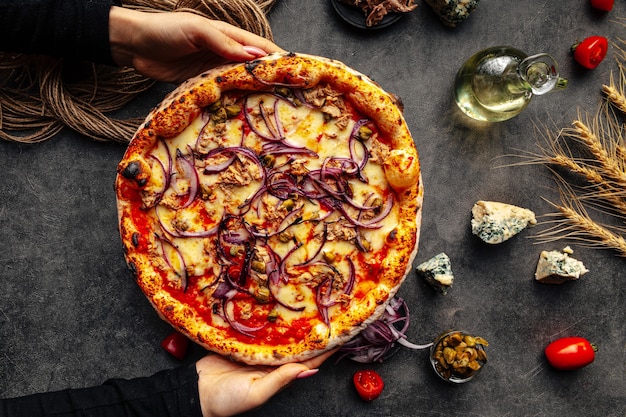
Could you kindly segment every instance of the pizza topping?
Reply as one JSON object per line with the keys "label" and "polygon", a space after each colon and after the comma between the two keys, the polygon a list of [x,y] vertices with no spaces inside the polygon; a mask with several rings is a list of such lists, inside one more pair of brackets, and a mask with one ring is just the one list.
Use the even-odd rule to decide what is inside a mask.
{"label": "pizza topping", "polygon": [[[307,106],[297,104],[285,98],[286,93],[265,92],[243,95],[237,92],[225,96],[221,103],[209,106],[200,120],[203,125],[185,130],[175,140],[160,141],[150,155],[156,162],[154,183],[146,187],[144,207],[153,207],[162,230],[158,234],[166,262],[174,273],[175,287],[187,292],[190,280],[197,279],[187,270],[211,274],[214,270],[205,265],[185,265],[189,244],[182,242],[183,238],[214,239],[219,255],[217,276],[208,280],[210,286],[217,286],[212,296],[221,300],[220,315],[232,328],[249,337],[265,326],[248,326],[241,323],[250,315],[242,310],[235,312],[232,305],[239,302],[235,297],[246,294],[265,303],[275,303],[289,311],[305,311],[305,299],[312,298],[323,323],[330,325],[330,311],[336,306],[350,300],[355,283],[357,266],[351,258],[353,252],[371,251],[372,243],[366,231],[381,230],[385,239],[396,229],[383,227],[394,206],[394,193],[381,194],[378,189],[381,178],[374,167],[368,166],[370,152],[365,142],[378,134],[370,120],[362,117],[351,121],[351,129],[342,129],[347,140],[341,143],[343,155],[325,148],[329,139],[312,138],[304,121],[329,125],[339,135],[342,130],[326,118],[329,113],[322,109],[328,105],[346,107],[339,94],[327,87],[303,91]],[[206,126],[216,122],[210,110],[226,114],[226,119],[219,119],[226,131],[239,130],[240,142],[223,144],[220,139],[208,136]],[[203,200],[211,200],[211,206],[222,199],[227,209],[206,211]],[[299,287],[297,276],[311,276],[306,291]],[[192,129],[197,129],[203,142],[185,143],[184,138],[193,138]],[[247,144],[250,135],[261,139],[260,146]],[[349,245],[337,252],[330,245]],[[367,172],[379,176],[372,184]],[[306,242],[308,254],[303,254],[301,249]],[[275,320],[278,313],[273,312],[270,319]],[[326,115],[317,120],[316,113]]]}
{"label": "pizza topping", "polygon": [[[184,260],[186,244],[170,242],[167,238],[210,238],[215,240],[221,268],[211,285],[219,285],[211,296],[221,299],[220,314],[235,330],[249,336],[264,326],[244,326],[245,315],[241,310],[235,315],[231,307],[237,295],[247,294],[266,303],[273,302],[290,311],[304,311],[303,300],[311,296],[323,322],[329,326],[331,308],[350,300],[355,283],[356,267],[350,256],[351,251],[369,251],[372,245],[364,231],[383,229],[383,222],[391,213],[395,202],[393,193],[385,195],[379,193],[366,174],[369,157],[369,150],[365,143],[377,134],[369,118],[358,118],[344,134],[348,137],[342,156],[325,149],[326,141],[312,143],[308,132],[300,132],[301,124],[294,125],[292,119],[310,119],[314,123],[332,123],[324,118],[316,121],[313,106],[323,108],[328,105],[345,106],[338,93],[327,87],[307,90],[304,97],[309,106],[299,106],[282,95],[269,92],[244,95],[234,93],[225,97],[231,103],[226,111],[223,102],[211,105],[202,118],[198,138],[208,138],[206,126],[216,121],[210,110],[226,114],[227,120],[220,119],[226,130],[241,130],[241,143],[223,145],[206,140],[195,142],[195,148],[178,140],[161,141],[151,154],[156,162],[154,193],[146,193],[145,207],[154,206],[162,231],[159,235],[167,264],[172,268],[178,288],[186,291],[190,283]],[[203,201],[216,194],[231,206],[238,207],[238,212],[206,212],[209,221],[197,221],[198,213],[202,213]],[[314,278],[308,282],[310,295],[295,286],[295,277],[305,273]],[[332,242],[348,242],[348,251],[323,250]],[[246,145],[246,134],[261,138],[261,146],[255,150]],[[315,242],[309,256],[294,255],[308,241]],[[288,128],[297,130],[286,135]],[[334,124],[337,133],[343,131]],[[276,246],[285,248],[277,252]]]}
{"label": "pizza topping", "polygon": [[371,324],[356,337],[343,345],[339,351],[339,356],[337,362],[346,357],[356,362],[365,363],[381,362],[386,359],[394,353],[393,349],[396,342],[401,345],[411,349],[417,350],[424,349],[431,347],[432,343],[421,345],[415,344],[407,340],[406,331],[408,330],[410,322],[410,316],[408,307],[405,301],[399,297],[395,297],[390,302],[382,316]]}
{"label": "pizza topping", "polygon": [[136,134],[118,168],[117,189],[120,228],[128,262],[144,292],[163,317],[204,347],[250,363],[279,364],[320,353],[348,340],[384,312],[389,299],[395,294],[415,255],[422,191],[416,150],[395,100],[364,76],[333,61],[286,54],[228,66],[191,80],[169,95]]}
{"label": "pizza topping", "polygon": [[164,238],[159,238],[163,258],[170,269],[174,272],[178,286],[182,291],[186,291],[188,283],[187,276],[187,266],[184,258],[179,249],[170,241]]}

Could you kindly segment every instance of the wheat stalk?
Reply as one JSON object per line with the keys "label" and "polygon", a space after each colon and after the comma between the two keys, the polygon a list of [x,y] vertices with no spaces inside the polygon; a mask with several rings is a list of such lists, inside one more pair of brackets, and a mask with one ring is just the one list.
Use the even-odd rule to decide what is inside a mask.
{"label": "wheat stalk", "polygon": [[[570,127],[559,130],[556,134],[548,129],[543,135],[546,144],[539,146],[540,154],[527,154],[527,164],[542,163],[546,165],[556,180],[560,196],[560,204],[545,199],[557,211],[541,217],[551,219],[540,223],[549,227],[534,236],[541,242],[552,242],[563,239],[573,241],[588,247],[611,249],[619,256],[626,257],[626,191],[626,142],[621,116],[626,115],[626,51],[622,47],[626,42],[619,40],[620,44],[616,45],[618,73],[617,79],[612,73],[608,84],[602,85],[604,100],[595,114],[579,114]],[[560,172],[567,172],[579,181],[578,185],[569,184]]]}
{"label": "wheat stalk", "polygon": [[545,224],[553,223],[553,226],[538,233],[535,237],[541,242],[548,243],[563,239],[575,241],[584,246],[611,249],[615,250],[619,256],[626,257],[626,240],[623,236],[626,230],[612,226],[602,225],[591,217],[574,191],[560,178],[561,205],[545,200],[559,212],[546,215],[546,217],[559,217],[555,220],[541,223]]}
{"label": "wheat stalk", "polygon": [[[603,85],[602,90],[609,102],[614,106],[621,112],[626,114],[626,96],[624,92],[624,85],[615,85],[613,73],[611,73],[610,77],[610,81],[608,85]],[[624,77],[624,69],[622,65],[618,63],[621,76],[620,78],[623,79]]]}
{"label": "wheat stalk", "polygon": [[[614,142],[614,138],[608,141],[606,137],[611,137],[612,131],[602,124],[603,117],[596,116],[592,119],[586,118],[585,122],[579,119],[573,122],[573,129],[566,131],[565,135],[571,139],[581,141],[587,150],[592,154],[598,164],[596,171],[608,181],[614,181],[618,186],[626,188],[626,171],[623,160],[616,156],[614,151],[615,147],[606,146],[606,143]],[[602,135],[607,135],[603,139]]]}
{"label": "wheat stalk", "polygon": [[551,243],[560,240],[570,240],[578,242],[583,246],[616,250],[618,256],[626,257],[626,240],[619,234],[610,231],[608,228],[570,208],[554,205],[559,211],[558,215],[563,217],[557,221],[557,225],[536,235],[539,241],[545,243]]}
{"label": "wheat stalk", "polygon": [[[561,203],[559,204],[544,199],[558,211],[555,213],[549,214],[544,217],[554,217],[558,219],[541,223],[553,225],[549,228],[535,235],[542,242],[551,242],[561,239],[573,240],[585,246],[592,247],[599,247],[616,250],[620,256],[626,257],[626,240],[624,236],[626,228],[601,223],[593,219],[586,207],[586,205],[595,207],[606,214],[606,210],[601,209],[603,199],[607,196],[595,195],[591,202],[587,201],[593,194],[581,194],[558,173],[552,171],[558,186]],[[611,215],[623,221],[626,220],[626,210]],[[615,209],[614,205],[608,208]]]}

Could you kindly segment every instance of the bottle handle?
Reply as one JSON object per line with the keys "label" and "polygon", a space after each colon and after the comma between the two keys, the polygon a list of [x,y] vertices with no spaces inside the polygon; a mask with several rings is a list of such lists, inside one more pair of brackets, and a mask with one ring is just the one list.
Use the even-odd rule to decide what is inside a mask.
{"label": "bottle handle", "polygon": [[518,75],[529,84],[532,90],[533,94],[538,95],[544,94],[556,88],[564,88],[567,84],[567,80],[563,78],[559,77],[558,64],[549,54],[543,53],[527,57],[518,66]]}

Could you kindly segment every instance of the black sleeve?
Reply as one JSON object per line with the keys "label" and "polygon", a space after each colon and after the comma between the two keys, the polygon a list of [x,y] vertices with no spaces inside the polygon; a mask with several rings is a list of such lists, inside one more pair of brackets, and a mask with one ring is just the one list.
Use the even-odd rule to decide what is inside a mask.
{"label": "black sleeve", "polygon": [[41,417],[45,416],[66,417],[202,417],[198,391],[198,377],[195,364],[168,371],[163,371],[150,377],[126,380],[120,379],[109,380],[101,386],[83,389],[70,389],[61,391],[31,395],[17,398],[0,400],[0,417]]}
{"label": "black sleeve", "polygon": [[0,0],[0,52],[31,53],[72,58],[113,65],[109,42],[109,13],[111,6],[117,4],[119,0]]}

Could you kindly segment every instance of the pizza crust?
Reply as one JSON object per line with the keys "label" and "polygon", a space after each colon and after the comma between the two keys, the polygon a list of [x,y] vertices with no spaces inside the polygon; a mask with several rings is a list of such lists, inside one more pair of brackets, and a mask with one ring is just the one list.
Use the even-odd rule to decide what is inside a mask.
{"label": "pizza crust", "polygon": [[[244,64],[233,64],[213,69],[182,84],[167,96],[159,106],[150,112],[143,126],[139,128],[119,165],[116,186],[120,233],[128,264],[143,292],[162,318],[205,348],[246,363],[273,365],[306,360],[343,344],[381,316],[389,300],[395,295],[412,266],[418,247],[423,191],[418,154],[395,97],[385,92],[367,77],[337,61],[308,55],[291,54],[275,54]],[[202,113],[202,109],[212,104],[226,92],[233,90],[265,90],[270,85],[287,85],[296,88],[310,88],[321,83],[328,83],[346,96],[358,111],[374,121],[382,136],[388,138],[390,151],[382,165],[389,184],[396,191],[399,223],[387,238],[388,255],[383,259],[378,285],[363,292],[363,296],[352,300],[344,313],[334,318],[329,327],[318,321],[301,340],[279,344],[244,341],[225,336],[223,329],[205,324],[200,313],[192,307],[184,304],[163,288],[163,262],[156,250],[159,245],[155,236],[159,225],[138,207],[138,197],[153,173],[146,152],[156,146],[157,141],[176,137]]]}

